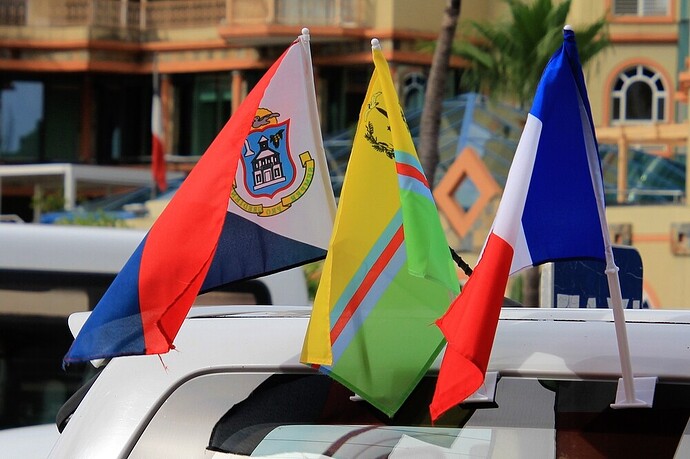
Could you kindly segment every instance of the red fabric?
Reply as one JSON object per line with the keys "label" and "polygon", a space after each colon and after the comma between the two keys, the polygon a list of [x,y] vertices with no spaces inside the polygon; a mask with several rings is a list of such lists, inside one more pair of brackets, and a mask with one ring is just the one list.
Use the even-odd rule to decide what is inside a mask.
{"label": "red fabric", "polygon": [[166,166],[164,155],[164,148],[161,136],[162,133],[154,133],[152,135],[152,172],[156,185],[160,191],[167,191]]}
{"label": "red fabric", "polygon": [[433,399],[430,408],[431,417],[434,421],[449,409],[463,401],[481,387],[488,364],[512,261],[514,249],[505,241],[491,232],[480,261],[459,295],[451,305],[447,313],[436,322],[448,342],[440,369]]}
{"label": "red fabric", "polygon": [[401,163],[396,162],[396,170],[399,175],[403,175],[408,176],[415,179],[423,184],[426,188],[430,188],[428,182],[425,176],[422,171],[413,166],[407,164]]}
{"label": "red fabric", "polygon": [[[285,52],[268,71],[247,97],[200,159],[166,208],[149,231],[143,251],[139,276],[139,294],[146,352],[150,354],[167,352],[173,347],[172,343],[206,276],[215,252],[224,221],[230,195],[243,146],[264,93],[285,54]],[[176,279],[173,283],[165,279]],[[165,271],[166,277],[160,276]]]}

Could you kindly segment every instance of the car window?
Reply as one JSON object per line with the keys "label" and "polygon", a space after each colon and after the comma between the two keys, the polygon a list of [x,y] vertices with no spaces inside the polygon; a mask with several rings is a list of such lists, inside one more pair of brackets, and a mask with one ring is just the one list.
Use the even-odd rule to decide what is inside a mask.
{"label": "car window", "polygon": [[556,441],[559,457],[574,457],[575,453],[582,457],[599,457],[603,458],[620,457],[640,457],[673,458],[677,451],[690,414],[690,385],[663,383],[657,384],[655,390],[653,408],[625,409],[614,409],[609,406],[616,394],[616,383],[596,381],[563,381],[552,383],[556,390],[556,418],[557,434]]}
{"label": "car window", "polygon": [[444,454],[477,457],[580,457],[597,458],[638,457],[673,458],[677,451],[690,413],[690,386],[679,384],[658,384],[653,409],[614,409],[609,406],[615,399],[617,383],[610,381],[556,381],[509,377],[500,378],[497,386],[495,404],[458,406],[431,425],[428,408],[435,382],[433,377],[425,378],[395,416],[390,418],[356,397],[346,388],[322,375],[274,375],[262,384],[245,400],[232,407],[215,425],[207,448],[221,458],[226,454],[264,456],[294,453],[341,458],[419,457],[431,454]]}
{"label": "car window", "polygon": [[359,398],[337,382],[323,375],[274,375],[256,389],[247,399],[230,409],[215,426],[209,444],[209,450],[235,454],[258,456],[295,452],[324,455],[331,457],[385,457],[397,450],[396,456],[404,451],[420,453],[427,450],[475,453],[492,451],[496,455],[502,450],[513,454],[520,451],[540,457],[552,457],[554,449],[554,392],[535,380],[504,378],[499,383],[501,397],[493,404],[457,406],[432,425],[428,408],[435,385],[435,377],[424,378],[394,417],[390,418]]}
{"label": "car window", "polygon": [[64,352],[72,341],[65,319],[32,315],[0,315],[0,429],[48,423],[54,423],[59,408],[82,383],[89,368],[86,364],[74,365],[67,369],[62,368],[61,362]]}

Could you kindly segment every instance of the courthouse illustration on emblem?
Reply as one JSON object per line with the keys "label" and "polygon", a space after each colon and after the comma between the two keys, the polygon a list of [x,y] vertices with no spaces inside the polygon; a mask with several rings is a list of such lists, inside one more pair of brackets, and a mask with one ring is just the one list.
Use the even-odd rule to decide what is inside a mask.
{"label": "courthouse illustration on emblem", "polygon": [[[281,114],[265,108],[259,108],[252,122],[252,129],[245,140],[240,165],[242,181],[236,179],[231,196],[232,201],[245,211],[260,216],[269,216],[281,213],[288,209],[292,203],[304,195],[310,186],[314,173],[314,162],[308,150],[304,151],[295,159],[292,154],[289,141],[290,119],[279,121]],[[300,175],[302,180],[296,190],[294,185]],[[266,206],[267,199],[271,202]]]}

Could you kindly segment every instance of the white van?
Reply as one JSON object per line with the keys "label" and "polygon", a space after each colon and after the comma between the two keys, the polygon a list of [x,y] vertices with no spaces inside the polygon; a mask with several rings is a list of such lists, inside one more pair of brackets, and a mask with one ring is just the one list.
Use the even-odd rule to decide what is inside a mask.
{"label": "white van", "polygon": [[[63,371],[62,358],[73,341],[67,325],[67,318],[71,313],[91,310],[146,234],[145,230],[10,223],[0,223],[0,429],[54,422],[58,409],[92,372],[87,365],[72,365]],[[310,305],[304,274],[300,268],[232,285],[225,288],[199,296],[196,304],[271,304]]]}
{"label": "white van", "polygon": [[[45,315],[67,315],[73,312],[91,310],[144,237],[147,230],[100,227],[0,223],[0,271],[3,283],[0,292],[4,300],[0,306],[0,313],[31,313]],[[309,305],[309,297],[302,269],[295,269],[263,277],[255,281],[241,282],[222,290],[226,295],[216,295],[217,300],[200,297],[197,304],[276,304]],[[43,293],[51,302],[37,301],[30,295],[30,291]],[[16,297],[12,303],[7,299],[14,289]]]}

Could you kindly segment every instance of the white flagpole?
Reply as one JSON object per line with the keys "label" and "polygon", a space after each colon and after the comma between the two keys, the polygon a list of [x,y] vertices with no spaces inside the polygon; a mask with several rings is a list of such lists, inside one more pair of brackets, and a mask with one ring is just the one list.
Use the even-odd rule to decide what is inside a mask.
{"label": "white flagpole", "polygon": [[[657,378],[656,377],[634,378],[632,369],[619,276],[619,269],[615,263],[605,210],[605,202],[602,177],[595,141],[595,134],[592,130],[589,118],[583,107],[583,101],[580,100],[581,123],[583,128],[590,172],[597,201],[605,252],[606,267],[605,272],[608,283],[614,320],[622,376],[619,380],[615,403],[611,404],[612,408],[651,407]],[[571,28],[567,24],[564,29]]]}
{"label": "white flagpole", "polygon": [[[604,242],[606,265],[605,272],[608,283],[617,341],[622,376],[619,380],[615,403],[611,404],[612,408],[652,407],[656,377],[634,378],[632,369],[619,275],[619,269],[615,263],[605,211],[604,195],[601,177],[601,172],[598,167],[598,158],[589,157],[590,171],[600,214],[601,228]],[[596,155],[596,149],[594,143],[594,132],[589,135],[585,135],[588,155]],[[581,112],[583,129],[588,130],[590,125],[588,118]]]}
{"label": "white flagpole", "polygon": [[[309,94],[314,94],[313,99],[309,97],[308,109],[312,124],[314,127],[311,131],[314,138],[314,145],[322,150],[320,154],[327,162],[327,156],[323,144],[320,126],[320,119],[316,99],[316,92],[310,44],[310,30],[306,27],[302,29],[301,34],[298,38],[304,51],[305,61],[305,78],[307,85],[307,90]],[[330,173],[326,162],[324,162],[323,167],[320,167],[322,173],[320,175],[323,182],[324,189],[332,189],[332,185],[330,181]],[[335,199],[328,199],[328,204],[331,216],[335,216],[337,210],[335,202]]]}
{"label": "white flagpole", "polygon": [[654,389],[657,377],[647,378],[634,378],[632,370],[622,298],[619,275],[619,269],[615,263],[609,235],[606,230],[606,245],[605,249],[606,263],[605,271],[607,278],[609,289],[619,352],[622,374],[622,378],[620,378],[615,403],[611,404],[611,408],[643,407],[652,407]]}

